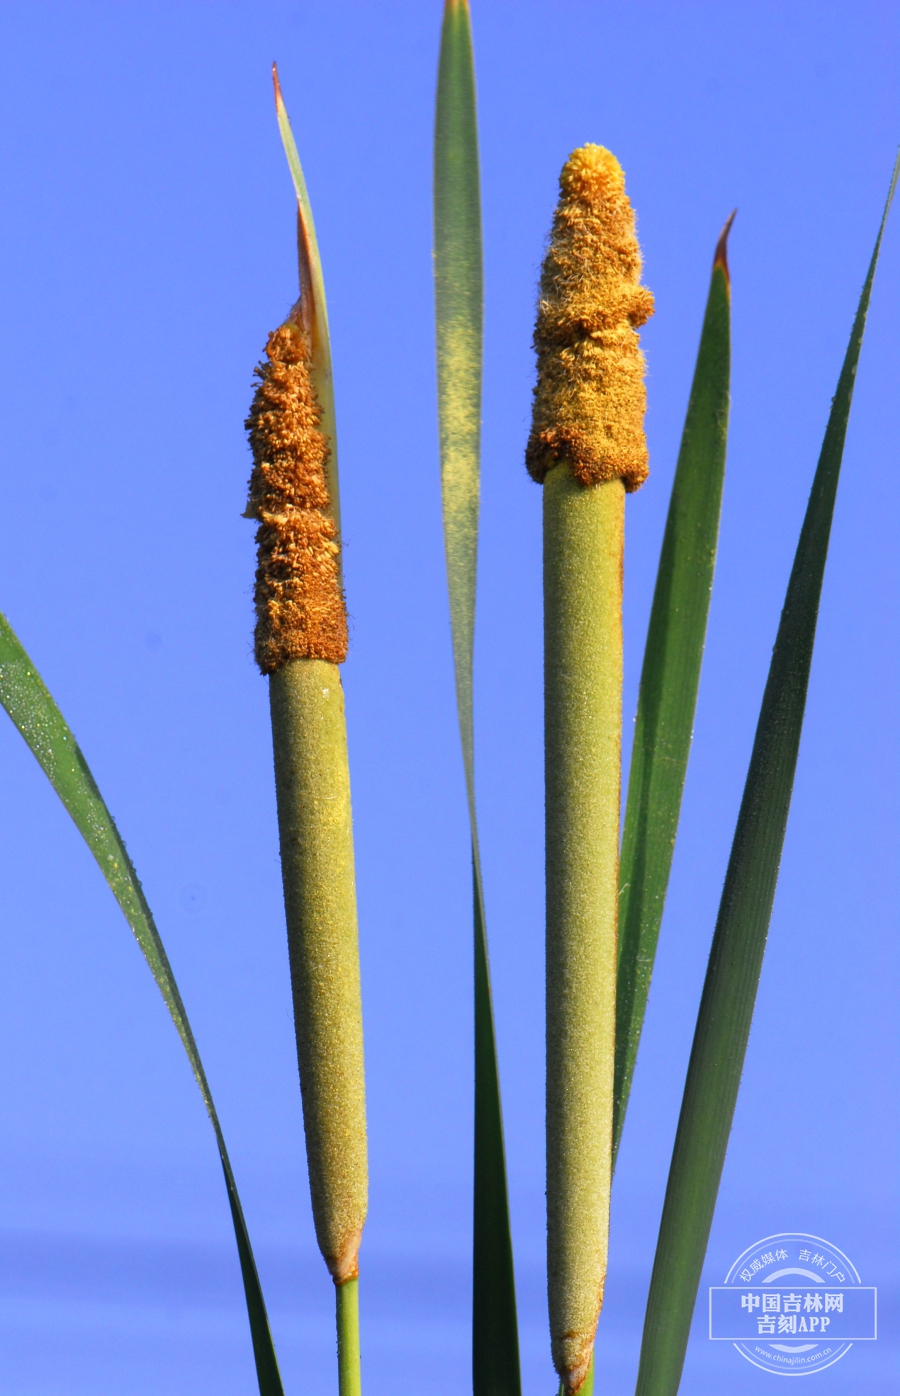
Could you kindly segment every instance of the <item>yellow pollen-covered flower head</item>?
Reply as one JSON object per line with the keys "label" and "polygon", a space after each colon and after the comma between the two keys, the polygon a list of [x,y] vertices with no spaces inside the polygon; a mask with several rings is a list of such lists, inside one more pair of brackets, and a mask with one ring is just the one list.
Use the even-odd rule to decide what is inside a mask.
{"label": "yellow pollen-covered flower head", "polygon": [[615,157],[603,147],[589,144],[571,153],[560,176],[560,196],[541,276],[538,314],[534,337],[538,374],[534,395],[532,430],[525,455],[529,473],[540,483],[557,463],[565,462],[582,485],[592,485],[620,477],[629,491],[639,488],[648,474],[644,419],[645,410],[644,361],[636,331],[653,313],[653,294],[640,284],[641,260],[632,208],[625,190],[624,172]]}
{"label": "yellow pollen-covered flower head", "polygon": [[309,658],[341,663],[347,653],[347,618],[340,580],[337,529],[331,514],[325,470],[331,445],[320,427],[321,412],[311,378],[309,340],[303,326],[289,320],[269,336],[265,362],[256,369],[259,382],[246,424],[254,460],[246,516],[257,519],[258,564],[255,588],[256,613],[255,656],[261,672],[270,674],[292,659]]}

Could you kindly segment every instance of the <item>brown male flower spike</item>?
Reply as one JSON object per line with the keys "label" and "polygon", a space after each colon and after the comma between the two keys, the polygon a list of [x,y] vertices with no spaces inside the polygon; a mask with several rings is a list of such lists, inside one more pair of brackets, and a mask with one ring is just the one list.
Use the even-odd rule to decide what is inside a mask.
{"label": "brown male flower spike", "polygon": [[256,607],[255,656],[262,673],[270,674],[292,659],[313,658],[341,664],[347,653],[347,619],[340,581],[337,530],[331,514],[325,470],[331,444],[320,428],[321,410],[311,381],[309,337],[303,326],[290,319],[268,337],[265,361],[255,371],[260,380],[246,424],[254,461],[246,516],[257,519],[258,564],[254,594]]}
{"label": "brown male flower spike", "polygon": [[565,459],[576,479],[588,486],[620,477],[629,492],[638,488],[649,473],[643,425],[646,402],[643,359],[635,330],[653,314],[653,294],[640,284],[641,256],[622,169],[615,157],[603,147],[588,144],[572,153],[560,176],[560,200],[555,213],[548,251],[543,265],[534,344],[538,359],[531,434],[525,460],[532,477],[541,484],[551,468]]}

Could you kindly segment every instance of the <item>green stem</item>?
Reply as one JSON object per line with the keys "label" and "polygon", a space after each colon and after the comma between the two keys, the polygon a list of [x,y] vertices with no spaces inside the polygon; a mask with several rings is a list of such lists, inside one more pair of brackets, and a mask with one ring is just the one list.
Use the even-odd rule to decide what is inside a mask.
{"label": "green stem", "polygon": [[361,1396],[361,1377],[359,1331],[358,1279],[354,1278],[336,1286],[336,1311],[339,1382],[339,1396]]}
{"label": "green stem", "polygon": [[318,1242],[331,1274],[339,1285],[356,1276],[358,1248],[367,1207],[367,1157],[362,1023],[350,789],[343,693],[338,666],[319,659],[298,659],[285,664],[269,678],[282,868],[299,1068],[312,1204]]}
{"label": "green stem", "polygon": [[554,1363],[568,1391],[577,1391],[584,1381],[602,1301],[607,1262],[612,1132],[621,740],[622,643],[621,624],[624,488],[621,480],[584,487],[563,464],[552,469],[544,482],[547,1050],[547,1117],[548,1286]]}

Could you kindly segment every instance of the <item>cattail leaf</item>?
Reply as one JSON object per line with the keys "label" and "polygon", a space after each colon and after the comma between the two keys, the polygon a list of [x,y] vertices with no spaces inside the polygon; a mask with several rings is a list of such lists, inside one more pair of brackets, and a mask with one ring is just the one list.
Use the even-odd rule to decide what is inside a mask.
{"label": "cattail leaf", "polygon": [[721,900],[696,1027],[666,1193],[645,1319],[636,1396],[675,1396],[679,1386],[689,1332],[737,1096],[760,975],[785,834],[801,734],[823,577],[849,414],[871,291],[886,219],[900,172],[899,155],[833,402],[782,611]]}
{"label": "cattail leaf", "polygon": [[257,1372],[260,1396],[282,1396],[283,1390],[258,1274],[226,1146],[205,1073],[181,997],[145,896],[123,842],[72,733],[60,711],[5,617],[0,613],[0,700],[47,776],[95,858],[137,940],[164,999],[185,1050],[214,1130],[224,1175],[238,1249]]}
{"label": "cattail leaf", "polygon": [[644,657],[631,758],[620,868],[619,952],[617,984],[613,1148],[618,1149],[634,1071],[674,849],[693,726],[715,564],[727,441],[730,369],[730,285],[725,248],[734,213],[722,231],[716,251],[694,375],[665,528]]}
{"label": "cattail leaf", "polygon": [[476,104],[470,18],[466,0],[446,0],[441,41],[435,129],[434,184],[435,291],[442,504],[458,710],[471,829],[474,891],[475,991],[475,1107],[473,1281],[473,1389],[476,1396],[519,1396],[520,1376],[514,1275],[499,1080],[475,805],[473,715],[473,653],[478,532],[482,363],[483,284]]}
{"label": "cattail leaf", "polygon": [[340,529],[340,513],[337,440],[331,349],[323,274],[312,210],[303,171],[282,93],[276,65],[273,64],[273,78],[278,126],[293,182],[298,204],[298,259],[301,294],[295,310],[301,315],[311,335],[311,371],[321,412],[321,428],[330,441],[330,454],[325,468],[330,498],[329,512]]}

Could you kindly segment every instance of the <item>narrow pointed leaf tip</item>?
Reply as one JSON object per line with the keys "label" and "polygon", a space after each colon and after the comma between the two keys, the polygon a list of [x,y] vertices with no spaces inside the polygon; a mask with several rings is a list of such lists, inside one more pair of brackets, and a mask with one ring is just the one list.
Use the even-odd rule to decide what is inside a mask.
{"label": "narrow pointed leaf tip", "polygon": [[[327,512],[340,532],[340,506],[337,439],[331,348],[323,273],[312,211],[304,175],[281,89],[277,66],[274,62],[272,71],[277,121],[297,200],[297,229],[299,296],[287,319],[299,327],[308,337],[310,349],[309,367],[313,389],[321,412],[321,427],[330,447],[325,467],[328,496]],[[338,574],[342,579],[342,559],[338,552]]]}
{"label": "narrow pointed leaf tip", "polygon": [[277,120],[297,199],[301,234],[298,240],[298,251],[300,263],[301,295],[306,288],[304,282],[308,279],[310,284],[309,289],[313,298],[316,318],[322,317],[324,321],[324,334],[327,340],[327,315],[320,258],[311,206],[302,166],[290,123],[279,80],[277,66],[273,63],[273,80]]}
{"label": "narrow pointed leaf tip", "polygon": [[734,209],[726,221],[716,246],[713,265],[714,269],[718,267],[723,271],[727,285],[730,290],[730,272],[727,259],[727,245],[730,232],[738,210]]}
{"label": "narrow pointed leaf tip", "polygon": [[306,195],[305,181],[291,130],[276,63],[272,63],[272,72],[276,114],[295,188],[298,199],[301,203]]}

